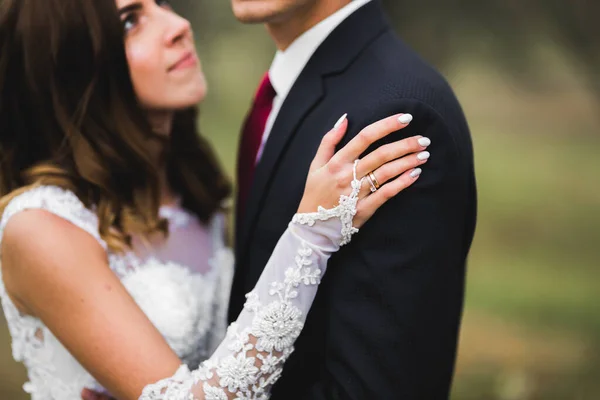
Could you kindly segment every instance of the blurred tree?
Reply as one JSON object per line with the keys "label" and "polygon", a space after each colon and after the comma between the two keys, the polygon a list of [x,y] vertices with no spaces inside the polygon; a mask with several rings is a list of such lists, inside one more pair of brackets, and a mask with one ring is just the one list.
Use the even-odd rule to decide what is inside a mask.
{"label": "blurred tree", "polygon": [[595,0],[445,0],[422,0],[418,2],[403,0],[382,0],[396,29],[403,38],[414,47],[427,59],[440,68],[445,68],[459,53],[462,57],[471,50],[500,65],[517,76],[529,80],[538,76],[531,68],[536,48],[556,44],[584,74],[592,91],[600,102],[600,24],[596,21],[600,11],[600,2]]}

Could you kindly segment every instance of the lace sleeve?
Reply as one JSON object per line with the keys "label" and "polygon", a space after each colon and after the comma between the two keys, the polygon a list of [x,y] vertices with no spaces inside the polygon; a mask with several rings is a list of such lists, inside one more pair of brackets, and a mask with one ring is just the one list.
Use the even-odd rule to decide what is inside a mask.
{"label": "lace sleeve", "polygon": [[249,293],[243,310],[236,321],[229,326],[226,336],[210,359],[203,363],[199,369],[191,372],[183,365],[174,376],[146,387],[139,400],[189,400],[268,399],[271,387],[280,376],[284,363],[293,351],[295,341],[300,334],[330,256],[350,240],[351,236],[358,231],[351,223],[356,211],[357,197],[361,182],[355,178],[352,184],[352,193],[348,196],[341,196],[339,205],[332,209],[319,208],[317,213],[296,215],[280,239],[255,288]]}

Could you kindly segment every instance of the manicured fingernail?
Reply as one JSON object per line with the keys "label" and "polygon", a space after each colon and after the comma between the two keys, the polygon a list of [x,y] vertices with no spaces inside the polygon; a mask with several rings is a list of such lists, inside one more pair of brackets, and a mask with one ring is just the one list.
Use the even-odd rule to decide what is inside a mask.
{"label": "manicured fingernail", "polygon": [[431,144],[431,140],[429,138],[425,137],[422,137],[418,139],[418,143],[423,147],[426,147],[430,145]]}
{"label": "manicured fingernail", "polygon": [[422,172],[423,171],[419,168],[417,168],[413,170],[410,174],[411,177],[414,178],[418,177]]}
{"label": "manicured fingernail", "polygon": [[334,129],[339,127],[344,121],[347,117],[347,113],[346,113],[335,123],[334,128]]}
{"label": "manicured fingernail", "polygon": [[418,160],[422,160],[420,161],[426,160],[430,157],[430,153],[426,151],[424,151],[417,154],[417,156]]}
{"label": "manicured fingernail", "polygon": [[411,114],[403,114],[398,118],[399,122],[403,124],[407,124],[411,122],[413,118]]}

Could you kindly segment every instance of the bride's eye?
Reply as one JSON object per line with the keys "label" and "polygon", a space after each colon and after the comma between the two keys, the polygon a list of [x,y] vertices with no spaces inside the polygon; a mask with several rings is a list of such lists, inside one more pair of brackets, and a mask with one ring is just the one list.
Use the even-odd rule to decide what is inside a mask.
{"label": "bride's eye", "polygon": [[133,13],[129,13],[131,14],[126,15],[122,20],[123,29],[125,33],[127,33],[136,27],[136,26],[138,22],[138,18],[137,14]]}
{"label": "bride's eye", "polygon": [[162,7],[170,9],[172,8],[171,2],[168,0],[156,0],[156,4]]}

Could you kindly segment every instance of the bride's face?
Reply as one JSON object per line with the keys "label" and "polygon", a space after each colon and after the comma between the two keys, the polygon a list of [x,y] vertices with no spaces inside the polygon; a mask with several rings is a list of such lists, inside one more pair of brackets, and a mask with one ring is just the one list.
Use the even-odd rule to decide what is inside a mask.
{"label": "bride's face", "polygon": [[175,110],[192,106],[201,101],[206,93],[206,82],[194,45],[193,36],[189,22],[175,13],[166,0],[116,0],[125,35],[125,49],[134,89],[142,107],[151,110]]}

